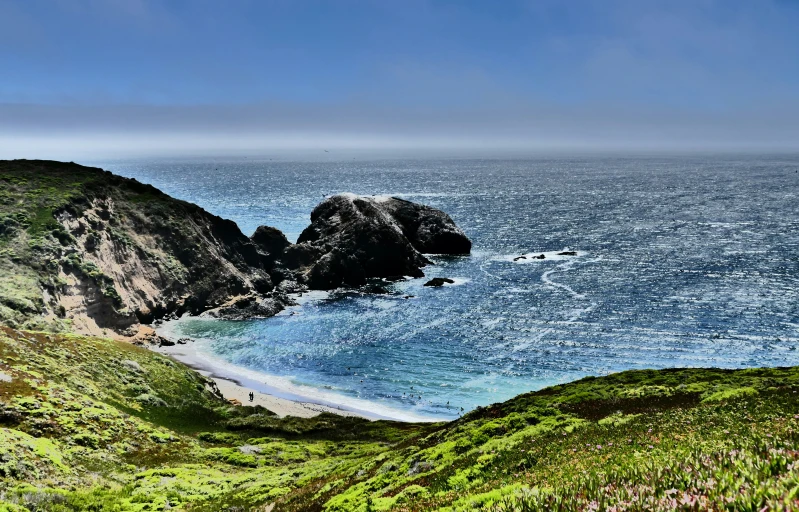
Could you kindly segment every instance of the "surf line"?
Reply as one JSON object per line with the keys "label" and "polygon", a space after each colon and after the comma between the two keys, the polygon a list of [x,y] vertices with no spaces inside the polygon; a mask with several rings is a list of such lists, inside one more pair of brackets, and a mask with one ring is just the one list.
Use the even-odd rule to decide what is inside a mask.
{"label": "surf line", "polygon": [[[563,272],[570,270],[577,264],[582,265],[602,261],[601,256],[593,259],[581,262],[576,260],[571,260],[561,264],[555,268],[542,273],[541,277],[541,281],[546,286],[553,289],[560,289],[565,291],[570,294],[573,298],[581,300],[588,299],[585,294],[579,293],[567,285],[553,281],[549,276],[554,273]],[[523,343],[514,347],[513,352],[517,352],[528,348],[534,343],[538,343],[555,330],[553,327],[548,327],[541,331],[532,339],[528,339],[526,343]],[[573,313],[565,319],[565,322],[574,322],[580,319],[580,317],[596,308],[598,304],[592,300],[590,305],[586,307],[573,310]]]}
{"label": "surf line", "polygon": [[[587,295],[579,293],[567,285],[556,282],[548,278],[551,274],[569,271],[577,263],[575,260],[571,260],[557,266],[553,269],[543,272],[540,279],[545,285],[551,288],[561,289],[566,291],[573,297],[577,299],[585,299]],[[601,258],[595,258],[597,259],[587,261],[584,263],[592,263],[597,261]]]}
{"label": "surf line", "polygon": [[500,281],[504,281],[505,280],[501,277],[496,275],[490,272],[485,269],[486,262],[490,262],[493,260],[491,260],[487,257],[482,260],[479,266],[479,270],[489,276],[495,279]]}

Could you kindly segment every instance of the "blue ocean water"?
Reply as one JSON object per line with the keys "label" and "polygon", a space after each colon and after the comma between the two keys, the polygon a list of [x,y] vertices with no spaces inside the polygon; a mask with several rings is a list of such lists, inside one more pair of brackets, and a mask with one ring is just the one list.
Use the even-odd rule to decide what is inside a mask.
{"label": "blue ocean water", "polygon": [[[344,191],[366,194],[395,195],[439,208],[450,214],[475,243],[470,257],[434,258],[437,264],[425,269],[426,275],[456,278],[456,285],[438,289],[422,288],[423,278],[393,285],[393,294],[374,296],[343,292],[315,298],[272,319],[235,322],[184,318],[169,327],[177,333],[199,339],[203,350],[231,363],[272,376],[291,388],[321,390],[326,396],[422,417],[453,418],[461,412],[556,383],[632,368],[711,366],[730,368],[799,365],[799,156],[692,157],[610,157],[460,160],[291,161],[262,158],[100,162],[105,169],[146,182],[234,221],[249,235],[260,223],[276,226],[293,240],[309,222],[309,212],[326,195]],[[547,258],[512,261],[518,255],[543,253]],[[577,256],[556,256],[562,250],[577,250]]]}

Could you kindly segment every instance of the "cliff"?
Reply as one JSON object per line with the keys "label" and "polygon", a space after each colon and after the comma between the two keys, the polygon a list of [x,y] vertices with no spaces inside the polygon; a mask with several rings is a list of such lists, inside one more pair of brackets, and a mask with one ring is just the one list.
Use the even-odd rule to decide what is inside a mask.
{"label": "cliff", "polygon": [[239,298],[253,295],[272,300],[276,312],[283,297],[270,297],[273,287],[269,263],[233,222],[213,215],[195,205],[169,197],[153,187],[97,169],[69,163],[42,161],[0,161],[0,272],[4,277],[0,290],[0,324],[98,334],[120,333],[132,336],[138,324],[185,312],[196,314]]}
{"label": "cliff", "polygon": [[274,315],[290,302],[288,293],[302,290],[362,286],[368,278],[420,277],[429,261],[422,252],[468,253],[472,243],[443,211],[393,198],[372,198],[343,194],[326,199],[311,213],[311,225],[303,232],[297,244],[291,244],[279,230],[263,225],[249,238],[233,222],[214,215],[193,204],[173,198],[151,186],[95,168],[59,161],[0,161],[0,276],[0,324],[15,327],[139,338],[153,335],[141,325],[176,315],[205,313],[232,318]]}
{"label": "cliff", "polygon": [[[798,510],[799,368],[632,371],[560,385],[478,409],[450,423],[407,424],[321,414],[311,419],[281,418],[261,407],[234,406],[220,397],[211,380],[175,361],[128,343],[100,337],[0,327],[0,512],[190,510],[194,512],[432,510],[509,512],[531,510]],[[428,252],[468,253],[471,244],[443,212],[395,199],[336,196],[321,203],[298,244],[290,244],[279,231],[263,226],[249,239],[232,223],[142,184],[92,168],[54,162],[18,161],[0,163],[0,323],[50,330],[123,333],[153,319],[186,311],[269,313],[282,305],[287,290],[361,282],[362,277],[422,272]],[[381,250],[383,243],[389,243],[402,257]]]}

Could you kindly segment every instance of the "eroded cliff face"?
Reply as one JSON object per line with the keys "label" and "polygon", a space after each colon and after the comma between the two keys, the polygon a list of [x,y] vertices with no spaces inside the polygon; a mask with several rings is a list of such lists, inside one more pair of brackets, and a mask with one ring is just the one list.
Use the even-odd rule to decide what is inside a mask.
{"label": "eroded cliff face", "polygon": [[[254,247],[235,225],[184,204],[163,204],[165,216],[149,216],[121,205],[121,198],[109,196],[94,199],[78,214],[65,209],[57,214],[57,220],[74,239],[66,265],[61,265],[61,275],[68,285],[55,296],[69,318],[77,318],[88,323],[87,316],[100,328],[124,329],[136,323],[151,321],[169,314],[196,313],[222,305],[233,298],[268,292],[272,289],[271,280]],[[102,277],[99,284],[112,287],[107,296],[92,291],[92,280],[80,266],[94,266]],[[178,221],[175,217],[182,214],[187,215]]]}
{"label": "eroded cliff face", "polygon": [[468,253],[471,243],[449,217],[441,211],[394,198],[378,198],[343,194],[329,197],[313,210],[310,224],[294,245],[277,229],[263,226],[247,238],[234,222],[217,217],[195,205],[169,197],[153,187],[97,169],[69,163],[18,160],[0,163],[0,325],[128,338],[153,337],[152,330],[141,327],[161,318],[203,313],[232,319],[274,315],[290,302],[289,293],[306,290],[361,286],[370,278],[422,277],[422,267],[430,263],[422,252],[457,254]]}
{"label": "eroded cliff face", "polygon": [[[28,325],[35,322],[91,334],[135,336],[139,324],[186,312],[195,314],[255,297],[276,302],[272,310],[280,308],[281,296],[271,297],[273,286],[268,262],[249,238],[242,234],[235,223],[215,216],[192,204],[174,199],[152,187],[96,169],[54,162],[17,161],[0,163],[0,179],[7,184],[6,195],[17,200],[16,208],[3,212],[2,219],[13,218],[13,226],[0,241],[3,249],[2,273],[19,271],[28,278],[15,289],[0,289],[0,302],[7,310],[0,310],[4,323]],[[15,295],[36,295],[42,298],[22,311]]]}

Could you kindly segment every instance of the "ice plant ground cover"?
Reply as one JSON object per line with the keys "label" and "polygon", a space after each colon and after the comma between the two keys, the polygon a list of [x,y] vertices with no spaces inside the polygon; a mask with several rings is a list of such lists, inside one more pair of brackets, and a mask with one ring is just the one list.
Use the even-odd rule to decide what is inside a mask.
{"label": "ice plant ground cover", "polygon": [[799,510],[799,451],[799,368],[728,370],[693,369],[625,372],[553,387],[474,411],[454,422],[427,424],[376,422],[323,414],[313,419],[279,418],[258,407],[234,407],[212,394],[202,376],[162,356],[130,345],[100,338],[1,329],[0,340],[0,510],[18,511],[115,510],[280,510],[476,510],[499,511],[558,510]]}

